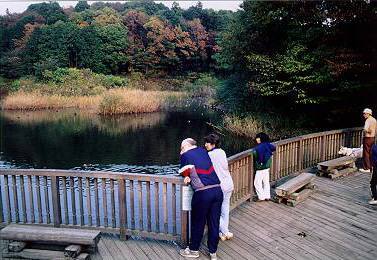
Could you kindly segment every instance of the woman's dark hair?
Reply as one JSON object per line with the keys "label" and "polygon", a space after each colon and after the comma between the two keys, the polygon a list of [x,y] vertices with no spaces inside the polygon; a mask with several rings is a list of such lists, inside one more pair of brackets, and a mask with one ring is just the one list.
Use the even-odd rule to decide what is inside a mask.
{"label": "woman's dark hair", "polygon": [[205,137],[204,136],[204,141],[207,143],[213,144],[217,146],[215,147],[218,147],[220,143],[220,139],[219,136],[213,133],[210,134]]}
{"label": "woman's dark hair", "polygon": [[262,132],[257,134],[255,139],[259,138],[263,144],[264,141],[265,142],[270,142],[270,139],[268,135]]}

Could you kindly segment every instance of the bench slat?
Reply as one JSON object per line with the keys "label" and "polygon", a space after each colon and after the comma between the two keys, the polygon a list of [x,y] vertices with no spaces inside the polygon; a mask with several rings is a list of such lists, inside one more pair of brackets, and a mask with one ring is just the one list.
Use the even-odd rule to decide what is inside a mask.
{"label": "bench slat", "polygon": [[356,158],[348,156],[344,156],[342,157],[327,161],[318,163],[319,166],[330,168],[336,167],[344,165],[347,165],[352,163],[356,161]]}
{"label": "bench slat", "polygon": [[74,244],[83,245],[96,246],[100,237],[100,231],[71,229],[34,226],[12,224],[5,227],[5,228],[0,231],[0,239],[9,240],[25,241],[36,242],[52,242],[55,244]]}
{"label": "bench slat", "polygon": [[300,175],[292,179],[281,185],[275,189],[277,195],[280,196],[285,196],[290,194],[304,186],[311,182],[314,177],[314,175],[310,173],[301,173]]}

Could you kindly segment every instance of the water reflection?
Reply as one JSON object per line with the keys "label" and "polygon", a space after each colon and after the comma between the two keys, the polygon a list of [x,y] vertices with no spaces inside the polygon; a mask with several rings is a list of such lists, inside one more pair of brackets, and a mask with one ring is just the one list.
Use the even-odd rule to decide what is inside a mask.
{"label": "water reflection", "polygon": [[[18,111],[3,111],[0,116],[1,122],[1,167],[74,169],[124,171],[130,172],[168,174],[173,173],[177,168],[179,157],[179,147],[181,139],[190,136],[199,140],[214,129],[207,123],[217,123],[220,117],[213,112],[198,109],[189,111],[156,113],[137,115],[129,115],[114,117],[104,117],[90,113],[71,110],[22,112]],[[227,136],[224,140],[224,148],[229,155],[244,150],[251,145],[248,140]]]}

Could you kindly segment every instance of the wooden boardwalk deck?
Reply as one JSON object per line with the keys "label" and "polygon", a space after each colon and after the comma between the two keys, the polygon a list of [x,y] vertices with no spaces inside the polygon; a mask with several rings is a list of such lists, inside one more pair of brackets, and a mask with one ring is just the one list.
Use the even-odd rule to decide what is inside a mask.
{"label": "wooden boardwalk deck", "polygon": [[[371,206],[366,203],[370,199],[369,190],[369,184],[370,174],[356,173],[347,177],[333,181],[329,179],[316,177],[315,182],[318,188],[313,196],[294,208],[272,202],[246,203],[234,210],[231,215],[230,229],[236,235],[232,241],[219,242],[218,259],[344,259],[377,259],[377,249],[376,245],[377,233],[377,206]],[[151,240],[141,240],[131,239],[127,241],[121,241],[114,235],[104,235],[101,240],[99,246],[99,252],[91,259],[141,259],[181,259],[178,254],[179,247],[173,243]],[[201,259],[209,259],[204,243],[202,249]]]}

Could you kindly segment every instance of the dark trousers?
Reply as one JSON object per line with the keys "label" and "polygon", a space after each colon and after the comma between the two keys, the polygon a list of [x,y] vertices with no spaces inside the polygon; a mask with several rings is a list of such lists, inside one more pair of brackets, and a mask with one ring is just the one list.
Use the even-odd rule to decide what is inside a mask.
{"label": "dark trousers", "polygon": [[367,170],[372,168],[371,161],[371,148],[375,141],[375,138],[373,137],[364,137],[363,140],[363,169],[365,169]]}
{"label": "dark trousers", "polygon": [[377,166],[375,167],[373,167],[373,171],[372,176],[370,183],[370,186],[372,194],[373,199],[377,200],[377,186],[376,188],[377,184]]}
{"label": "dark trousers", "polygon": [[222,191],[220,187],[216,187],[205,190],[195,192],[192,199],[191,226],[191,242],[189,248],[194,251],[198,251],[203,237],[204,229],[206,222],[208,227],[208,240],[207,244],[210,253],[216,253],[219,240],[219,226],[221,211],[221,207],[223,199],[223,195]]}

